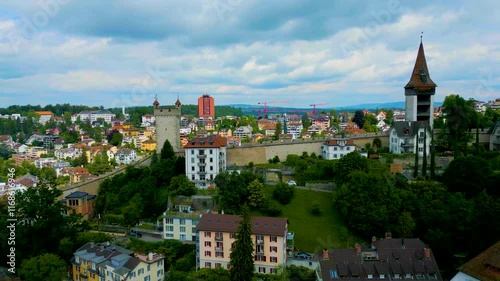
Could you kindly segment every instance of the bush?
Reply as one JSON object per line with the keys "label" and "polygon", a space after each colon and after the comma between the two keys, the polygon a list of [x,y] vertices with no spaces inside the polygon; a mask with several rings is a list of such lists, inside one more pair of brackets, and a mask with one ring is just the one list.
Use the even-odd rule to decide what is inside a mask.
{"label": "bush", "polygon": [[265,203],[263,208],[262,211],[268,216],[275,217],[281,215],[282,211],[282,209],[281,205],[277,202],[271,199],[268,199]]}
{"label": "bush", "polygon": [[291,201],[293,197],[295,188],[292,186],[288,186],[290,185],[281,182],[280,184],[279,182],[273,192],[273,198],[275,199],[283,205],[286,205],[291,202]]}
{"label": "bush", "polygon": [[314,203],[316,204],[313,204],[311,211],[312,214],[316,216],[320,216],[321,215],[321,211],[320,206],[318,203]]}

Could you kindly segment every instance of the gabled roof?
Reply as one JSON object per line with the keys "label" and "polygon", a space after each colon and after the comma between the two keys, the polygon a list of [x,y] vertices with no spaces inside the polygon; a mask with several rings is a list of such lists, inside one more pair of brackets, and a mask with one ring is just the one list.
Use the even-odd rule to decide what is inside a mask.
{"label": "gabled roof", "polygon": [[499,280],[500,273],[499,275],[498,271],[500,268],[500,241],[499,241],[493,245],[489,248],[460,267],[459,266],[458,270],[468,275],[483,281],[494,281]]}
{"label": "gabled roof", "polygon": [[325,142],[325,145],[330,146],[355,146],[352,140],[348,139],[330,139]]}
{"label": "gabled roof", "polygon": [[415,136],[420,128],[425,128],[429,131],[430,131],[430,127],[427,121],[401,121],[397,122],[394,122],[392,127],[390,128],[396,130],[398,137],[402,138],[411,137],[415,137]]}
{"label": "gabled roof", "polygon": [[227,139],[223,137],[216,135],[210,135],[206,137],[198,137],[191,140],[183,147],[185,148],[218,148],[223,147],[227,145]]}
{"label": "gabled roof", "polygon": [[[426,61],[423,45],[421,42],[420,44],[415,64],[409,81],[405,87],[405,89],[428,90],[429,90],[434,88],[438,86],[431,80]],[[426,78],[426,81],[422,81],[421,74],[425,74]]]}
{"label": "gabled roof", "polygon": [[65,199],[76,199],[86,197],[90,196],[89,195],[87,192],[75,191],[77,192],[73,192],[65,197]]}
{"label": "gabled roof", "polygon": [[[236,233],[242,216],[234,215],[214,214],[206,213],[208,214],[203,214],[196,228],[201,231],[210,231],[223,232]],[[287,228],[288,219],[284,218],[264,217],[252,217],[252,230],[253,234],[283,236]]]}
{"label": "gabled roof", "polygon": [[489,129],[487,133],[491,135],[492,134],[496,131],[496,128],[500,127],[500,121],[498,121],[494,123]]}

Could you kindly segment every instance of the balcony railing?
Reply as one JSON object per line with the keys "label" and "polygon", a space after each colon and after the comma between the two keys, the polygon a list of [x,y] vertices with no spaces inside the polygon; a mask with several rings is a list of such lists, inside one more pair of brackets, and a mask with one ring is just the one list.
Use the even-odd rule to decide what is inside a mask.
{"label": "balcony railing", "polygon": [[198,166],[202,167],[206,166],[206,163],[202,162],[200,162],[199,161]]}
{"label": "balcony railing", "polygon": [[198,174],[207,174],[207,172],[205,171],[199,171]]}
{"label": "balcony railing", "polygon": [[197,158],[201,159],[205,159],[207,155],[205,154],[200,154],[202,155],[199,154],[198,153]]}
{"label": "balcony railing", "polygon": [[223,239],[222,235],[221,237],[215,237],[215,240],[218,241],[222,241]]}
{"label": "balcony railing", "polygon": [[218,251],[223,251],[223,247],[215,247],[215,250]]}
{"label": "balcony railing", "polygon": [[256,243],[258,245],[264,244],[264,240],[257,240]]}

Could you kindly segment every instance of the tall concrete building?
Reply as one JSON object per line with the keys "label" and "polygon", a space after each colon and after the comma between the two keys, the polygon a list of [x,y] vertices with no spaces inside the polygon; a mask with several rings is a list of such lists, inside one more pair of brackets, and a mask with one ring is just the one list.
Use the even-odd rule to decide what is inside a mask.
{"label": "tall concrete building", "polygon": [[161,107],[156,97],[153,105],[154,109],[154,113],[156,125],[156,140],[157,144],[156,149],[157,153],[160,153],[165,141],[168,139],[173,148],[175,152],[181,150],[180,135],[181,104],[178,98],[174,105],[174,106]]}
{"label": "tall concrete building", "polygon": [[204,94],[204,95],[198,98],[198,111],[199,117],[210,117],[213,119],[215,118],[214,103],[214,98],[206,94]]}
{"label": "tall concrete building", "polygon": [[431,128],[433,125],[434,100],[435,90],[437,86],[432,80],[430,76],[426,61],[423,45],[421,41],[419,48],[415,64],[409,81],[405,87],[405,109],[406,121],[427,121]]}

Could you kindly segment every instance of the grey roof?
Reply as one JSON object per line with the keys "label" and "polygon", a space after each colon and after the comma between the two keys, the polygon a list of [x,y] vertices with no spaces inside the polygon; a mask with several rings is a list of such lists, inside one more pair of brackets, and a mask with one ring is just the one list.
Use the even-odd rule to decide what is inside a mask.
{"label": "grey roof", "polygon": [[89,195],[87,192],[78,191],[74,191],[76,192],[73,192],[65,197],[65,199],[72,199],[85,197]]}
{"label": "grey roof", "polygon": [[394,122],[393,126],[390,128],[396,130],[397,135],[401,138],[410,137],[415,137],[416,134],[420,128],[425,128],[429,131],[430,131],[430,127],[428,122],[426,121],[402,121],[398,122]]}
{"label": "grey roof", "polygon": [[500,121],[496,121],[489,129],[487,133],[489,134],[493,134],[495,132],[496,128],[500,127]]}

